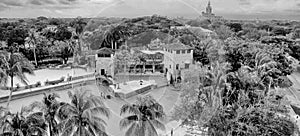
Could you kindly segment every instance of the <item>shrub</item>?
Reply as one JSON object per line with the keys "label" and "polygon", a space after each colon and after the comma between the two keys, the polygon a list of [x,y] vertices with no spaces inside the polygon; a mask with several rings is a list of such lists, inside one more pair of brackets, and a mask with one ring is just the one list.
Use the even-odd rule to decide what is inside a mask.
{"label": "shrub", "polygon": [[47,79],[44,84],[45,84],[46,87],[49,83],[49,80]]}
{"label": "shrub", "polygon": [[20,84],[18,82],[16,85],[16,89],[19,89],[20,88]]}
{"label": "shrub", "polygon": [[40,87],[41,86],[41,82],[39,80],[35,85],[37,86],[35,87]]}
{"label": "shrub", "polygon": [[212,135],[225,135],[238,136],[255,135],[260,136],[258,135],[271,136],[291,136],[298,129],[296,125],[290,120],[286,117],[281,116],[277,115],[282,113],[277,113],[273,110],[273,106],[259,105],[250,107],[246,108],[237,108],[239,109],[229,108],[219,109],[218,111],[212,118],[207,125],[209,128],[209,133]]}
{"label": "shrub", "polygon": [[67,79],[67,81],[72,81],[72,76],[69,76]]}

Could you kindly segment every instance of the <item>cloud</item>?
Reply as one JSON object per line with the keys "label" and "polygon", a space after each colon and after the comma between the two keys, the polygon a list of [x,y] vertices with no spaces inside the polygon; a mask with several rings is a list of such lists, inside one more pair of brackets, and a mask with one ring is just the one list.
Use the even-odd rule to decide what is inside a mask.
{"label": "cloud", "polygon": [[1,3],[8,6],[21,6],[24,4],[19,0],[1,0],[0,3]]}
{"label": "cloud", "polygon": [[5,10],[9,8],[9,7],[6,6],[2,4],[0,4],[0,12]]}
{"label": "cloud", "polygon": [[[48,15],[53,17],[58,16],[60,17],[66,15],[66,16],[91,15],[97,16],[99,14],[102,16],[119,16],[130,17],[155,14],[160,14],[168,16],[183,16],[196,17],[200,15],[202,11],[205,11],[208,0],[0,0],[0,17],[7,17],[16,15],[21,16],[34,16],[38,14]],[[213,12],[217,15],[225,16],[230,14],[238,16],[248,16],[248,17],[265,15],[280,16],[286,15],[286,17],[290,17],[290,15],[299,15],[300,4],[300,0],[210,0],[213,8]],[[8,12],[4,13],[8,8],[13,9]],[[47,11],[51,11],[51,14],[43,10],[43,9],[47,9]]]}
{"label": "cloud", "polygon": [[42,0],[31,0],[30,3],[30,4],[37,5],[42,5],[44,4],[40,1]]}
{"label": "cloud", "polygon": [[28,3],[34,5],[43,5],[49,4],[53,4],[57,3],[53,0],[28,0],[27,4]]}
{"label": "cloud", "polygon": [[239,4],[242,5],[251,5],[251,3],[247,0],[239,0]]}
{"label": "cloud", "polygon": [[[57,1],[61,4],[68,5],[75,4],[79,2],[79,0],[59,0]],[[89,1],[87,0],[80,0],[83,1]]]}

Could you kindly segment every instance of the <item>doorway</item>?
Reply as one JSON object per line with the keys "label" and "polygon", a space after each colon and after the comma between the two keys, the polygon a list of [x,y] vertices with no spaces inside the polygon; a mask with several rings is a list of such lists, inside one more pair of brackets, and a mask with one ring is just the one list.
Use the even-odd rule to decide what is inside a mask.
{"label": "doorway", "polygon": [[101,75],[105,75],[105,69],[101,69],[100,73]]}

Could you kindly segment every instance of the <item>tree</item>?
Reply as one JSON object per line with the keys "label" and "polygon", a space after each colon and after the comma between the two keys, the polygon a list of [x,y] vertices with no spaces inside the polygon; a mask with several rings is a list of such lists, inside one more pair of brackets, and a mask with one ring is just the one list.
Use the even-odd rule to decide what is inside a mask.
{"label": "tree", "polygon": [[66,119],[61,122],[60,122],[59,126],[61,129],[61,134],[65,136],[66,135],[80,136],[82,135],[103,136],[108,136],[105,132],[105,126],[106,124],[104,120],[100,118],[101,114],[107,117],[109,117],[110,113],[109,109],[107,108],[100,97],[91,95],[87,97],[87,91],[76,91],[74,94],[70,92],[68,92],[69,98],[71,99],[71,103],[66,104],[64,105],[60,108],[60,112],[65,113],[68,115]]}
{"label": "tree", "polygon": [[11,102],[12,93],[14,90],[13,86],[14,86],[13,78],[16,77],[23,83],[27,85],[27,79],[25,73],[32,74],[34,74],[33,67],[29,61],[24,55],[20,53],[16,53],[12,52],[11,53],[4,51],[0,51],[0,62],[1,60],[0,67],[3,73],[5,73],[1,80],[2,80],[2,84],[3,82],[5,86],[7,83],[8,79],[10,79],[10,92],[9,97],[7,103],[7,108],[9,108],[10,100]]}
{"label": "tree", "polygon": [[24,136],[37,135],[41,136],[42,135],[46,135],[47,131],[46,130],[47,124],[46,126],[45,121],[41,113],[35,113],[29,114],[27,109],[23,107],[20,113],[18,112],[15,114],[8,112],[5,116],[4,122],[2,124],[0,134],[18,136]]}
{"label": "tree", "polygon": [[[52,94],[48,94],[44,93],[43,101],[41,102],[38,101],[34,102],[28,106],[28,108],[29,110],[34,112],[36,109],[39,111],[34,113],[42,114],[42,115],[45,120],[45,121],[47,124],[50,136],[54,136],[59,134],[58,122],[64,119],[67,115],[62,114],[64,113],[59,113],[58,111],[61,106],[65,104],[65,103],[56,101],[58,100],[55,99],[60,97],[58,95],[54,93]],[[61,120],[58,120],[59,119]]]}
{"label": "tree", "polygon": [[21,26],[20,26],[16,24],[11,24],[6,30],[4,36],[4,41],[6,41],[8,46],[8,47],[12,47],[16,45],[21,46],[19,45],[23,45],[24,46],[26,41],[25,40],[27,36],[28,38],[28,33],[26,29]]}
{"label": "tree", "polygon": [[28,37],[28,42],[33,48],[34,57],[35,65],[36,67],[38,65],[37,61],[36,50],[36,46],[37,42],[36,33],[34,30],[31,30]]}
{"label": "tree", "polygon": [[296,28],[292,33],[292,38],[295,39],[300,39],[300,28]]}
{"label": "tree", "polygon": [[125,134],[125,136],[130,136],[134,135],[139,136],[158,136],[156,129],[159,129],[164,130],[165,128],[164,124],[160,121],[164,118],[165,115],[163,109],[163,107],[154,99],[151,96],[147,95],[149,96],[141,97],[137,98],[137,100],[135,104],[126,104],[121,107],[120,115],[128,114],[130,115],[124,118],[120,121],[120,128],[123,129],[128,128]]}
{"label": "tree", "polygon": [[238,32],[242,30],[243,29],[241,24],[239,23],[230,23],[225,25],[229,26],[227,27],[231,27],[230,28],[232,31],[237,33]]}
{"label": "tree", "polygon": [[[77,18],[70,22],[70,26],[74,28],[75,28],[76,35],[74,39],[77,39],[78,41],[78,43],[79,47],[74,47],[78,49],[77,50],[75,50],[80,52],[81,50],[81,46],[82,42],[81,40],[82,34],[84,31],[84,29],[87,24],[84,20],[83,18],[79,17],[77,17]],[[89,48],[88,49],[89,51]]]}
{"label": "tree", "polygon": [[222,40],[226,40],[227,38],[231,37],[231,36],[233,32],[233,31],[230,30],[230,28],[224,25],[221,25],[221,26],[215,29],[215,31],[220,39]]}
{"label": "tree", "polygon": [[282,27],[274,27],[272,31],[273,34],[275,35],[279,35],[286,36],[287,33],[288,35],[288,32]]}
{"label": "tree", "polygon": [[122,69],[123,67],[123,72],[125,73],[127,72],[127,68],[129,64],[130,60],[131,62],[131,57],[132,55],[128,50],[124,49],[125,50],[121,50],[115,54],[114,59],[114,63],[116,67],[116,69]]}

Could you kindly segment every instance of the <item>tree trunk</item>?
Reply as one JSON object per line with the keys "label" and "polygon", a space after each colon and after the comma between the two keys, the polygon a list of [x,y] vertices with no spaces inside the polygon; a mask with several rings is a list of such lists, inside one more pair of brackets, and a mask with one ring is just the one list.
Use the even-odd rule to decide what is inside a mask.
{"label": "tree trunk", "polygon": [[153,73],[155,73],[155,64],[153,64],[152,67]]}
{"label": "tree trunk", "polygon": [[9,105],[11,100],[13,89],[13,76],[10,76],[11,80],[11,85],[9,97],[7,103],[7,109],[9,109]]}
{"label": "tree trunk", "polygon": [[49,135],[52,136],[53,136],[53,133],[52,130],[53,132],[52,128],[52,124],[53,123],[49,122]]}
{"label": "tree trunk", "polygon": [[35,65],[37,66],[38,65],[37,62],[36,51],[36,47],[34,47],[33,51],[34,55]]}

